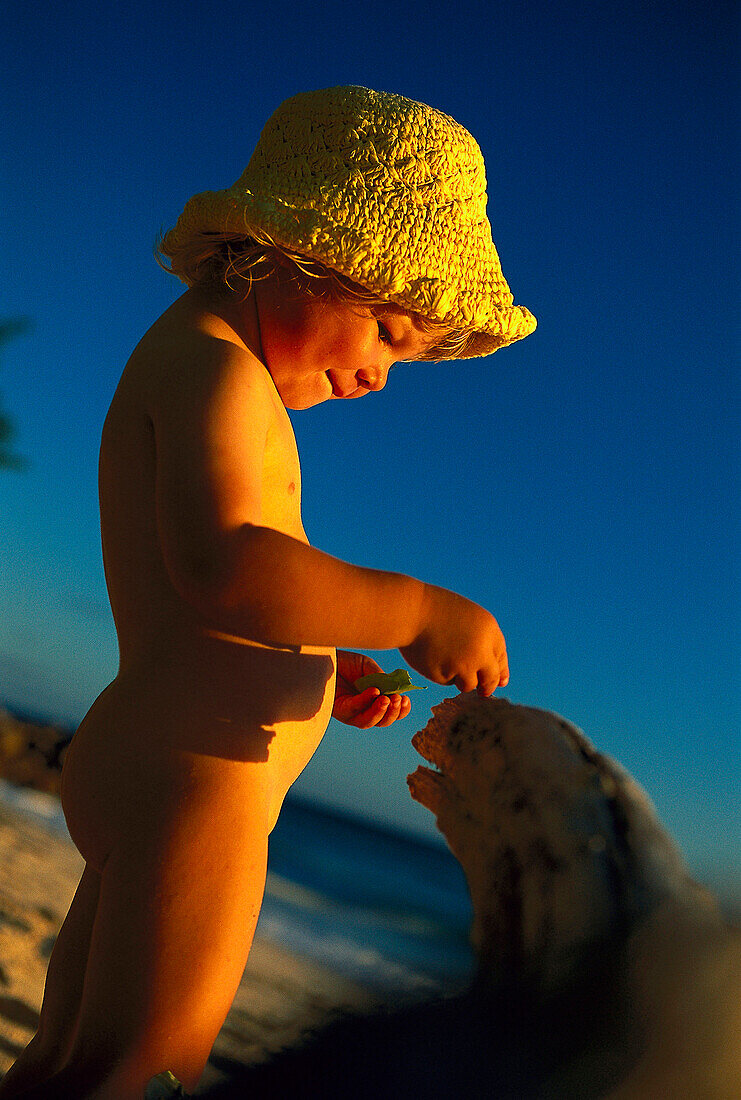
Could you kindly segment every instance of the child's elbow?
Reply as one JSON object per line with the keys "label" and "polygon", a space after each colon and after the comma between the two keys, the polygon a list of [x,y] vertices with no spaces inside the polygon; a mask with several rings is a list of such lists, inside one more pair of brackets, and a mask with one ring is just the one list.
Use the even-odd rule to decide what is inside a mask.
{"label": "child's elbow", "polygon": [[[186,554],[166,556],[166,564],[173,586],[180,597],[206,619],[224,624],[225,629],[236,630],[256,639],[269,628],[262,620],[261,600],[249,598],[256,588],[245,574],[245,539],[250,539],[249,532],[240,530],[240,539],[225,540],[223,545]],[[241,544],[235,547],[236,540]]]}
{"label": "child's elbow", "polygon": [[182,600],[202,614],[211,616],[224,601],[225,591],[225,584],[222,572],[216,560],[212,556],[205,553],[191,554],[178,554],[164,551],[164,562],[171,585]]}

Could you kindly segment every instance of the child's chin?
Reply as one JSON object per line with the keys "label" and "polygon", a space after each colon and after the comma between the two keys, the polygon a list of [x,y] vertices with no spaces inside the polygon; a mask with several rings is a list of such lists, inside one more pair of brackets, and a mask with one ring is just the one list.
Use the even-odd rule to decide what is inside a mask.
{"label": "child's chin", "polygon": [[329,397],[322,395],[314,396],[294,396],[283,400],[285,408],[292,411],[302,411],[308,409],[325,402],[331,399],[331,394]]}
{"label": "child's chin", "polygon": [[280,395],[285,407],[293,411],[302,411],[333,399],[333,392],[331,386],[325,387],[318,386],[313,388],[308,387],[302,391],[284,394]]}

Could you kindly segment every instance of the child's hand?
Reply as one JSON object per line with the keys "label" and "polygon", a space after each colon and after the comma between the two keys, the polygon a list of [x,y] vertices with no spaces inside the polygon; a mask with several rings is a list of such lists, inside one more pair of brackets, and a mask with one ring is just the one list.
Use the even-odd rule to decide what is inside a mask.
{"label": "child's hand", "polygon": [[410,713],[411,703],[407,696],[397,693],[390,696],[381,695],[378,688],[374,687],[358,693],[353,685],[358,678],[383,671],[373,659],[359,653],[337,650],[337,679],[333,717],[346,724],[365,729],[377,726],[388,726],[400,718],[406,717]]}
{"label": "child's hand", "polygon": [[482,607],[457,594],[442,588],[426,584],[419,633],[411,645],[399,649],[410,666],[432,681],[441,684],[454,684],[462,692],[477,690],[481,696],[489,696],[498,687],[508,684],[509,674],[505,640],[495,618]]}

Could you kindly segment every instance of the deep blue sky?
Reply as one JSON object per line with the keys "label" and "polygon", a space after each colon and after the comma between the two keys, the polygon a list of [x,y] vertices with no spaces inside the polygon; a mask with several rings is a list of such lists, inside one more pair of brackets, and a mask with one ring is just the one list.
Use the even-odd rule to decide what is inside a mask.
{"label": "deep blue sky", "polygon": [[[172,223],[193,191],[227,186],[241,173],[266,117],[282,99],[300,90],[350,82],[400,92],[449,112],[475,133],[488,163],[490,221],[514,296],[540,320],[535,335],[485,360],[399,368],[383,394],[292,415],[303,463],[305,527],[315,545],[358,563],[400,570],[462,592],[494,611],[507,637],[511,664],[509,699],[558,710],[637,774],[695,864],[723,865],[739,843],[739,536],[738,229],[738,35],[733,4],[655,0],[651,3],[309,3],[289,8],[193,2],[17,6],[0,21],[3,129],[0,318],[27,316],[34,329],[5,348],[0,363],[0,405],[17,422],[16,448],[31,460],[25,473],[0,472],[0,699],[75,721],[115,672],[115,640],[105,594],[98,539],[96,465],[100,428],[120,373],[135,342],[182,288],[151,259],[156,232]],[[433,828],[427,812],[409,802],[404,779],[417,762],[408,740],[446,691],[435,688],[414,697],[412,717],[388,730],[364,733],[334,724],[297,790],[420,832]]]}

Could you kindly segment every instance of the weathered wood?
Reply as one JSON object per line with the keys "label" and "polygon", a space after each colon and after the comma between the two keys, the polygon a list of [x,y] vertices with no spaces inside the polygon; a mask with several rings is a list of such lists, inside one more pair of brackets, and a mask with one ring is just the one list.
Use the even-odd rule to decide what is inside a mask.
{"label": "weathered wood", "polygon": [[[714,895],[694,880],[645,792],[616,761],[598,751],[572,723],[551,712],[472,694],[456,696],[433,708],[433,717],[412,742],[435,770],[421,767],[409,777],[411,794],[431,810],[466,874],[474,910],[473,940],[479,956],[479,981],[492,997],[507,990],[530,1005],[530,1010],[563,1045],[564,1064],[549,1086],[549,1096],[586,1096],[601,1068],[624,1066],[613,1100],[646,1100],[661,1096],[713,1100],[733,1100],[741,1095],[741,930],[725,916]],[[580,1013],[564,1028],[564,1008],[578,1004]],[[543,1044],[533,1031],[533,1057]]]}

